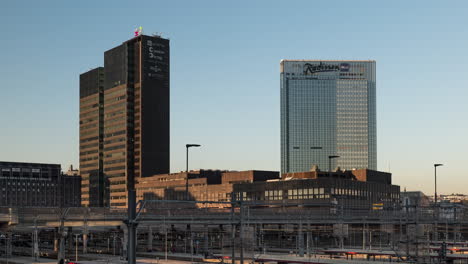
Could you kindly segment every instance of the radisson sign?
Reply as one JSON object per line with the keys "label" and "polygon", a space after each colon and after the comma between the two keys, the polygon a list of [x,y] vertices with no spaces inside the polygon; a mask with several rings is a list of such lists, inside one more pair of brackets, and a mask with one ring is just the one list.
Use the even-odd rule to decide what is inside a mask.
{"label": "radisson sign", "polygon": [[342,63],[339,65],[335,65],[325,64],[322,62],[319,63],[314,65],[309,63],[304,64],[303,67],[303,71],[305,75],[310,74],[314,74],[320,72],[326,72],[345,71],[349,71],[350,65],[347,63]]}

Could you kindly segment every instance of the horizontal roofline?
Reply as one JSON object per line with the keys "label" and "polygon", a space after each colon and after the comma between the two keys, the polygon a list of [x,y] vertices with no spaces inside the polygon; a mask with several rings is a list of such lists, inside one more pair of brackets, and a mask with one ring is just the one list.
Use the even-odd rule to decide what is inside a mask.
{"label": "horizontal roofline", "polygon": [[0,161],[0,165],[3,164],[21,164],[38,165],[48,165],[57,166],[61,166],[61,164],[53,163],[47,163],[31,162],[26,162],[10,161]]}
{"label": "horizontal roofline", "polygon": [[346,61],[353,62],[377,62],[374,60],[314,60],[296,59],[297,60],[291,59],[281,59],[280,62],[342,62]]}

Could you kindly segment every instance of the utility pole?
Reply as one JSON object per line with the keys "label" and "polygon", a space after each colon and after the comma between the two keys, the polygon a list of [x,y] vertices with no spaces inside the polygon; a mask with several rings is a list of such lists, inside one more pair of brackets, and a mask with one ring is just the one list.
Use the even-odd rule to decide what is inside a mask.
{"label": "utility pole", "polygon": [[239,238],[240,236],[240,264],[244,264],[244,255],[243,236],[243,212],[243,196],[241,192],[240,197],[239,205],[240,207],[240,217],[239,221],[240,231]]}
{"label": "utility pole", "polygon": [[415,209],[416,212],[415,219],[415,253],[416,262],[420,261],[419,260],[419,236],[418,231],[419,223],[418,219],[419,220],[417,209],[417,206]]}
{"label": "utility pole", "polygon": [[190,230],[190,239],[191,237],[190,244],[190,248],[191,258],[191,262],[192,264],[194,263],[193,259],[194,261],[194,255],[193,257],[194,251],[194,247],[193,242],[194,238],[194,234],[191,228]]}
{"label": "utility pole", "polygon": [[75,234],[75,261],[78,261],[78,238],[79,234]]}
{"label": "utility pole", "polygon": [[166,223],[166,219],[164,216],[164,220],[165,236],[165,261],[167,261],[168,257],[168,247],[167,243],[168,241],[167,236],[168,238],[168,233]]}
{"label": "utility pole", "polygon": [[439,208],[437,202],[437,167],[442,166],[444,165],[442,164],[434,164],[434,208],[435,214],[434,235],[434,239],[436,243],[438,240],[438,228],[439,212]]}
{"label": "utility pole", "polygon": [[137,226],[136,219],[136,192],[134,188],[134,177],[128,177],[132,178],[128,183],[128,217],[127,221],[128,233],[128,246],[127,250],[128,264],[136,264],[136,230]]}
{"label": "utility pole", "polygon": [[235,207],[234,209],[235,203],[235,195],[233,191],[231,194],[231,256],[231,264],[235,264],[235,237],[236,229],[234,221],[234,213]]}
{"label": "utility pole", "polygon": [[37,220],[37,215],[34,219],[34,224],[33,241],[33,256],[35,261],[39,260],[38,259],[39,252],[38,239]]}
{"label": "utility pole", "polygon": [[366,226],[365,222],[363,222],[362,231],[362,250],[365,250],[366,244]]}
{"label": "utility pole", "polygon": [[340,248],[343,249],[344,247],[344,205],[345,204],[341,203],[341,225],[340,244]]}
{"label": "utility pole", "polygon": [[87,248],[88,240],[89,230],[88,226],[89,208],[86,208],[86,212],[84,218],[84,225],[82,238],[83,244],[83,251],[82,249],[83,254],[87,254],[88,253]]}
{"label": "utility pole", "polygon": [[64,223],[66,215],[67,215],[70,208],[64,208],[62,207],[58,210],[60,210],[60,219],[59,236],[60,240],[59,244],[58,261],[64,261],[65,257],[65,238],[67,235],[67,234],[64,229]]}
{"label": "utility pole", "polygon": [[410,253],[409,238],[409,230],[408,226],[409,218],[409,211],[408,204],[406,204],[406,221],[405,225],[406,229],[406,260],[408,261],[410,257]]}
{"label": "utility pole", "polygon": [[298,240],[297,238],[298,244],[298,253],[299,257],[303,257],[304,255],[304,248],[303,233],[302,218],[299,222],[298,229]]}
{"label": "utility pole", "polygon": [[116,254],[116,233],[113,233],[113,256],[117,255]]}

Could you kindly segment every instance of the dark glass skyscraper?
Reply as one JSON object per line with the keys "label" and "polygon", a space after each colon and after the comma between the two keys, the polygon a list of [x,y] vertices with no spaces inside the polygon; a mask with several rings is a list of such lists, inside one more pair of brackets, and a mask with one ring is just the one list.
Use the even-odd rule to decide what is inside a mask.
{"label": "dark glass skyscraper", "polygon": [[[155,174],[169,173],[169,44],[169,40],[156,36],[149,36],[141,35],[123,43],[123,44],[105,52],[104,56],[103,83],[99,91],[103,95],[99,105],[102,109],[102,116],[97,123],[101,132],[99,138],[101,147],[98,164],[102,164],[102,180],[96,188],[93,184],[93,176],[89,173],[89,190],[86,179],[83,175],[83,205],[92,206],[93,203],[104,206],[123,207],[127,206],[127,189],[135,184],[135,178],[151,176]],[[86,203],[86,192],[91,201],[93,189],[103,190],[102,202],[92,201]],[[80,146],[80,169],[85,166],[88,158]],[[88,133],[80,131],[80,142],[87,139]],[[86,126],[84,122],[79,126]]]}
{"label": "dark glass skyscraper", "polygon": [[281,71],[281,167],[282,173],[309,171],[312,165],[317,165],[323,170],[329,170],[329,156],[336,155],[341,157],[331,160],[331,169],[339,165],[342,169],[365,168],[376,170],[377,164],[376,141],[376,96],[375,61],[331,61],[309,60],[281,60]]}

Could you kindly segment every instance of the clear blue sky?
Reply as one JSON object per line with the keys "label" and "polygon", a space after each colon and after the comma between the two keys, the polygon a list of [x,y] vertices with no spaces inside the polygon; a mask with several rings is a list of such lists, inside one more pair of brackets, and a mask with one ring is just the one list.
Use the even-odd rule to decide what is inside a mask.
{"label": "clear blue sky", "polygon": [[372,59],[377,61],[378,165],[380,170],[390,169],[394,176],[394,183],[412,190],[420,189],[430,194],[433,190],[433,162],[446,163],[439,170],[439,189],[441,193],[468,192],[468,151],[468,1],[460,1],[167,1],[5,1],[0,4],[0,81],[1,85],[0,116],[0,160],[58,163],[78,165],[78,75],[103,63],[103,52],[132,37],[134,28],[142,25],[146,34],[161,32],[171,40],[171,171],[179,171],[185,168],[185,143],[201,143],[203,147],[192,151],[191,168],[279,170],[280,152],[279,65],[280,59]]}

